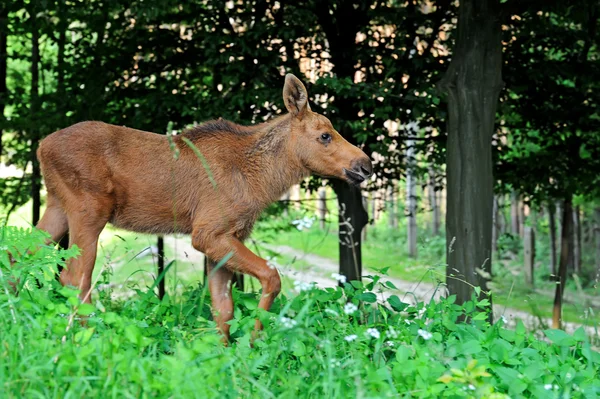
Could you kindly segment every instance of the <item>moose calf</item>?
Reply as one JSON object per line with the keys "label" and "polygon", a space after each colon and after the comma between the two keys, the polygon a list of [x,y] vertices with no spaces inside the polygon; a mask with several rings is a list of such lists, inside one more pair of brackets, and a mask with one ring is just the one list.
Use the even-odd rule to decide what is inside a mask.
{"label": "moose calf", "polygon": [[[37,152],[48,193],[47,208],[37,227],[48,232],[54,242],[69,232],[70,245],[76,245],[82,250],[78,257],[70,260],[60,275],[61,284],[80,288],[82,301],[90,302],[91,279],[96,257],[98,237],[108,221],[117,227],[136,232],[158,234],[180,233],[191,234],[193,247],[209,257],[209,286],[215,319],[227,342],[233,310],[231,283],[233,271],[248,274],[260,280],[262,291],[259,307],[268,311],[280,289],[280,278],[277,271],[248,249],[244,243],[260,213],[292,186],[312,173],[326,177],[341,178],[357,186],[372,174],[372,163],[363,151],[347,142],[334,128],[328,119],[310,109],[306,88],[295,76],[287,74],[283,91],[283,100],[289,113],[262,124],[246,127],[223,120],[211,121],[185,131],[172,139],[180,153],[176,160],[166,136],[98,122],[82,122],[51,134],[42,141]],[[216,262],[227,257],[224,267],[214,270]],[[262,326],[258,320],[255,327],[258,331]]]}

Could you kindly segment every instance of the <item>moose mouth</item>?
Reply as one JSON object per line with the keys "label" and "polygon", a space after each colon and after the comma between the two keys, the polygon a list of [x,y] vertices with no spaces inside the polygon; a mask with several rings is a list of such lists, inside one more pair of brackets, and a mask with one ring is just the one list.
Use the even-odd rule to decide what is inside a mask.
{"label": "moose mouth", "polygon": [[343,169],[345,175],[348,182],[356,186],[359,186],[362,182],[366,180],[365,176],[359,173],[349,169]]}

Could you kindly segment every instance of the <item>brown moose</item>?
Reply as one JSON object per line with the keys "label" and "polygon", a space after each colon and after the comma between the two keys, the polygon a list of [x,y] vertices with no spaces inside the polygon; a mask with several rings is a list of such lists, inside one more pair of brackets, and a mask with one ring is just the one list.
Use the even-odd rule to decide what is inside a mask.
{"label": "brown moose", "polygon": [[[209,286],[215,319],[227,342],[229,335],[229,321],[232,317],[231,279],[234,271],[251,275],[260,281],[263,292],[258,307],[268,310],[279,292],[281,284],[278,272],[243,245],[260,213],[293,185],[312,173],[323,176],[343,179],[353,184],[360,184],[372,174],[372,163],[363,151],[347,142],[333,127],[328,118],[311,111],[305,86],[295,76],[287,74],[282,97],[289,113],[266,123],[245,127],[224,120],[210,121],[185,131],[172,139],[180,154],[175,158],[167,136],[97,122],[82,122],[51,134],[42,141],[37,153],[47,188],[47,208],[37,227],[48,232],[53,241],[59,241],[68,231],[71,245],[76,245],[82,250],[78,257],[70,260],[60,276],[61,284],[79,287],[83,301],[90,301],[91,279],[96,257],[98,237],[107,223],[134,232],[161,234],[178,233],[191,234],[193,247],[209,257]],[[227,258],[225,265],[215,270],[215,262]],[[256,329],[263,327],[257,320]]]}

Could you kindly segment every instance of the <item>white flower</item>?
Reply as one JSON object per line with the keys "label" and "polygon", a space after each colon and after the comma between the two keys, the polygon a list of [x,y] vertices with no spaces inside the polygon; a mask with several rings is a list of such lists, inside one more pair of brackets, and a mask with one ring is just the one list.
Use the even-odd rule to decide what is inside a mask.
{"label": "white flower", "polygon": [[300,281],[294,281],[294,286],[295,290],[299,292],[304,291],[311,290],[313,287],[313,283],[309,283]]}
{"label": "white flower", "polygon": [[476,387],[474,385],[470,384],[468,386],[469,391],[470,390],[476,390]]}
{"label": "white flower", "polygon": [[337,274],[339,273],[334,273],[330,276],[339,282],[343,284],[344,283],[346,283],[347,279],[345,275]]}
{"label": "white flower", "polygon": [[358,309],[358,307],[354,304],[350,302],[349,302],[345,304],[344,309],[345,314],[346,314],[350,315],[355,313]]}
{"label": "white flower", "polygon": [[357,339],[358,338],[357,335],[353,334],[349,335],[343,338],[348,342],[351,342]]}
{"label": "white flower", "polygon": [[304,229],[310,229],[312,226],[314,219],[306,216],[305,216],[301,219],[300,219],[292,221],[292,224],[295,225],[298,230],[301,231]]}
{"label": "white flower", "polygon": [[419,329],[418,331],[418,335],[422,337],[423,339],[427,340],[431,339],[433,335],[429,332],[425,330]]}
{"label": "white flower", "polygon": [[545,384],[544,387],[545,390],[551,390],[552,388],[552,384]]}
{"label": "white flower", "polygon": [[380,337],[380,333],[377,329],[373,328],[368,328],[365,333],[366,335],[371,337],[377,339]]}
{"label": "white flower", "polygon": [[385,346],[389,347],[393,347],[394,346],[394,342],[390,341],[386,341],[385,344]]}
{"label": "white flower", "polygon": [[390,326],[387,332],[388,337],[395,338],[397,338],[398,334],[393,327]]}
{"label": "white flower", "polygon": [[330,358],[330,362],[331,366],[336,367],[340,367],[341,365],[341,364],[340,360],[332,358],[331,360]]}
{"label": "white flower", "polygon": [[294,320],[287,317],[282,316],[280,319],[280,323],[286,328],[291,328],[297,325],[297,322]]}
{"label": "white flower", "polygon": [[504,315],[501,316],[501,319],[505,325],[506,323],[507,325],[508,321]]}

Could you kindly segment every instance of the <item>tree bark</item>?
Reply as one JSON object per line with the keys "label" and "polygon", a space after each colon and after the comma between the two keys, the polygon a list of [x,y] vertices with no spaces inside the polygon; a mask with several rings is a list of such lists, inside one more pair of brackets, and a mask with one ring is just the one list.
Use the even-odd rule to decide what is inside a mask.
{"label": "tree bark", "polygon": [[600,207],[595,209],[594,214],[595,214],[594,227],[595,253],[596,278],[600,278]]}
{"label": "tree bark", "polygon": [[568,265],[572,262],[573,254],[572,247],[574,233],[573,228],[573,219],[571,198],[567,198],[564,202],[563,208],[561,240],[561,248],[560,261],[558,273],[558,279],[555,291],[555,295],[553,308],[552,327],[558,330],[562,325],[562,304],[564,288],[566,282]]}
{"label": "tree bark", "polygon": [[575,273],[579,275],[581,274],[581,260],[582,252],[581,231],[580,208],[579,206],[575,206],[573,210],[574,236],[574,243],[573,250],[574,248],[573,268]]}
{"label": "tree bark", "polygon": [[460,3],[456,49],[446,75],[440,83],[440,88],[448,94],[447,187],[446,245],[447,249],[447,284],[449,292],[457,295],[457,304],[470,300],[473,292],[472,286],[480,286],[482,293],[487,292],[487,284],[491,276],[491,247],[493,199],[492,140],[496,110],[502,85],[501,70],[502,65],[501,26],[498,0],[465,0]]}
{"label": "tree bark", "polygon": [[519,200],[518,195],[515,191],[511,191],[511,234],[515,236],[519,236],[519,228],[520,224],[519,215],[520,215],[519,210]]}
{"label": "tree bark", "polygon": [[389,211],[388,214],[389,220],[388,218],[389,227],[396,229],[398,226],[398,221],[396,213],[396,196],[395,187],[393,184],[387,189],[388,193],[388,207]]}
{"label": "tree bark", "polygon": [[524,252],[524,262],[525,278],[526,282],[530,287],[534,287],[534,280],[535,258],[535,233],[533,228],[529,226],[525,227],[523,242]]}
{"label": "tree bark", "polygon": [[554,202],[550,201],[547,208],[549,220],[550,252],[550,271],[551,276],[556,276],[557,270],[557,257],[556,222],[555,217],[556,213],[556,209]]}
{"label": "tree bark", "polygon": [[431,166],[429,169],[429,178],[428,191],[429,201],[431,209],[432,215],[432,233],[434,236],[439,235],[440,229],[440,213],[438,203],[438,196],[436,190],[435,191],[436,186],[435,171]]}
{"label": "tree bark", "polygon": [[36,152],[38,147],[40,135],[35,121],[40,117],[39,112],[39,30],[37,18],[37,11],[34,4],[30,11],[32,40],[31,69],[31,83],[30,124],[29,128],[31,133],[31,149],[30,156],[32,164],[31,186],[32,208],[32,225],[36,226],[40,218],[41,196],[40,197],[41,181],[41,173],[39,163],[37,159]]}
{"label": "tree bark", "polygon": [[362,272],[361,232],[368,222],[368,214],[364,208],[360,189],[342,181],[334,181],[333,188],[337,195],[339,207],[339,244],[340,266],[339,273],[347,278],[348,281],[361,280]]}
{"label": "tree bark", "polygon": [[498,197],[494,195],[493,200],[493,210],[492,241],[492,250],[495,254],[498,250],[498,246],[499,226],[499,212]]}
{"label": "tree bark", "polygon": [[326,225],[327,206],[326,199],[326,190],[324,187],[320,187],[318,191],[318,215],[321,229],[325,229]]}
{"label": "tree bark", "polygon": [[[414,140],[407,140],[406,157],[407,162],[406,177],[406,196],[407,226],[407,235],[408,255],[413,258],[417,257],[417,208],[416,179],[414,171]],[[408,135],[412,137],[415,132],[408,132]]]}
{"label": "tree bark", "polygon": [[158,297],[161,301],[164,297],[165,293],[165,284],[166,276],[161,276],[164,272],[164,255],[165,257],[164,248],[164,240],[163,236],[158,236],[157,241],[157,278],[159,278],[158,287]]}
{"label": "tree bark", "polygon": [[4,116],[4,111],[8,100],[7,77],[7,60],[8,56],[7,51],[8,25],[8,3],[3,3],[0,7],[0,161],[3,153],[3,134],[5,127],[6,120]]}

